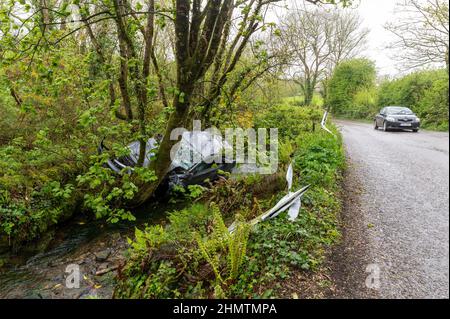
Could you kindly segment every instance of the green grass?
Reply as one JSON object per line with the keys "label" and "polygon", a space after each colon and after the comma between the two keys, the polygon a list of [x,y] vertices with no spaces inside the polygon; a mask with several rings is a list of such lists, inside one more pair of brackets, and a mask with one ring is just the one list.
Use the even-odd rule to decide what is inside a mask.
{"label": "green grass", "polygon": [[[282,103],[284,104],[300,106],[304,104],[304,96],[298,95],[296,96],[286,97],[282,99]],[[323,98],[319,95],[315,94],[313,97],[312,103],[311,103],[313,106],[317,106],[322,107],[324,104]]]}

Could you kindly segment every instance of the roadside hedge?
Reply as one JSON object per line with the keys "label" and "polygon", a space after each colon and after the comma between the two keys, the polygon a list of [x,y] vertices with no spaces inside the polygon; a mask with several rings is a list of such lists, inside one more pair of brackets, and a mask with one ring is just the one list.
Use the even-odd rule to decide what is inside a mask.
{"label": "roadside hedge", "polygon": [[445,70],[436,70],[432,71],[422,71],[413,73],[399,79],[384,82],[380,85],[378,93],[378,102],[380,106],[395,105],[401,105],[411,108],[421,119],[423,127],[440,130],[448,130],[449,126],[448,122],[449,114],[449,88],[448,75]]}

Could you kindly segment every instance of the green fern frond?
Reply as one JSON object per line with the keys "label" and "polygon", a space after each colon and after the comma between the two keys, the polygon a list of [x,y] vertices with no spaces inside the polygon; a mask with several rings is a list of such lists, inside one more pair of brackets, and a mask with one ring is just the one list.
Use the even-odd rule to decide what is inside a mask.
{"label": "green fern frond", "polygon": [[245,256],[248,238],[250,231],[250,226],[242,220],[242,216],[238,215],[236,217],[236,226],[235,230],[232,235],[230,235],[228,242],[228,259],[229,279],[236,279],[239,274],[239,270],[241,266]]}
{"label": "green fern frond", "polygon": [[216,277],[220,282],[223,282],[223,280],[220,273],[219,267],[220,263],[219,257],[220,256],[216,255],[214,257],[210,255],[209,251],[211,251],[209,247],[208,247],[210,243],[211,242],[207,241],[206,244],[200,234],[196,232],[193,234],[196,241],[197,243],[200,251],[202,255],[205,259],[211,266],[212,267]]}

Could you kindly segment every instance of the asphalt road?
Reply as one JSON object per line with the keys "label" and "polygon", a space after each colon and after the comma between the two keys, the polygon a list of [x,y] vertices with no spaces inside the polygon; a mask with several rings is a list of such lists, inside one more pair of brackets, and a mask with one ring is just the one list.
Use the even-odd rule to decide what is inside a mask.
{"label": "asphalt road", "polygon": [[[344,223],[348,221],[351,234],[344,234],[345,253],[340,258],[340,263],[347,269],[344,275],[347,287],[345,297],[418,298],[449,298],[449,133],[421,131],[417,133],[407,132],[386,132],[374,130],[371,124],[346,121],[335,121],[343,135],[349,166],[350,187],[347,183],[348,198],[344,212]],[[363,254],[364,263],[352,261],[357,254]],[[352,183],[360,185],[358,190]]]}

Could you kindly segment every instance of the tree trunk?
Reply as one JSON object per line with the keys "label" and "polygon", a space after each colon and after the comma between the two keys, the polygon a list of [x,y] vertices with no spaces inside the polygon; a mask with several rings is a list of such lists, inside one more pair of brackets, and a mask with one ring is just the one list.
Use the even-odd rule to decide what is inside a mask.
{"label": "tree trunk", "polygon": [[22,100],[20,96],[18,94],[12,86],[10,89],[10,93],[11,95],[14,99],[18,107],[21,107],[22,105]]}
{"label": "tree trunk", "polygon": [[447,49],[445,56],[445,60],[447,75],[449,75],[449,50]]}
{"label": "tree trunk", "polygon": [[305,83],[304,96],[304,105],[307,106],[311,105],[313,97],[314,91],[314,87],[309,83]]}
{"label": "tree trunk", "polygon": [[162,140],[159,147],[156,161],[151,162],[150,169],[153,169],[158,179],[155,183],[145,183],[139,186],[139,191],[134,198],[132,202],[132,206],[138,206],[143,204],[150,198],[165,176],[169,167],[170,167],[172,161],[170,157],[170,152],[173,146],[177,141],[170,140],[170,136],[173,129],[183,126],[184,122],[189,110],[189,102],[187,101],[181,102],[179,98],[175,97],[174,101],[175,111],[171,114]]}
{"label": "tree trunk", "polygon": [[[200,0],[175,0],[175,30],[176,42],[175,51],[177,70],[177,88],[179,93],[174,97],[173,104],[175,111],[170,115],[163,139],[159,147],[157,157],[150,165],[150,169],[154,171],[158,179],[155,183],[144,183],[139,186],[139,191],[131,203],[136,206],[140,205],[147,201],[152,195],[165,176],[172,161],[170,157],[171,149],[176,142],[169,139],[174,128],[183,127],[188,116],[191,96],[220,52],[218,52],[223,34],[223,30],[227,21],[232,15],[233,5],[234,1],[230,0],[218,1],[220,0],[209,1],[202,13]],[[232,63],[226,70],[232,70],[237,63],[248,41],[250,35],[246,35],[233,59]],[[223,85],[227,82],[227,76],[228,72],[224,72],[219,82]],[[255,22],[248,27],[254,32],[259,23]],[[259,0],[259,10],[264,2]],[[192,20],[190,20],[190,13],[192,13]]]}

